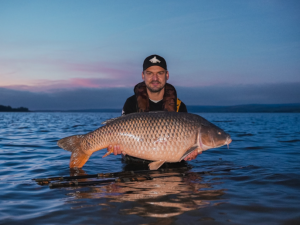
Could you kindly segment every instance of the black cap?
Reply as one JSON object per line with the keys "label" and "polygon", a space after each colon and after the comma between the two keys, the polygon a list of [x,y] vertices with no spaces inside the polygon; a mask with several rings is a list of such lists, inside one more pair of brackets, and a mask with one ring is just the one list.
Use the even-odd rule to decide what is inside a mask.
{"label": "black cap", "polygon": [[164,58],[158,55],[150,55],[152,56],[148,56],[144,61],[143,66],[143,71],[152,66],[159,66],[166,70],[167,70],[167,66],[166,62]]}

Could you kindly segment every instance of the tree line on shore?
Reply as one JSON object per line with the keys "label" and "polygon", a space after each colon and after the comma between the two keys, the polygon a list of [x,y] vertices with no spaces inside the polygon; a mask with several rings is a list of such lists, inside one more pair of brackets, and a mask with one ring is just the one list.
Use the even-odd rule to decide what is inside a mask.
{"label": "tree line on shore", "polygon": [[29,112],[29,109],[24,107],[14,108],[13,108],[10,106],[6,106],[0,105],[0,112]]}

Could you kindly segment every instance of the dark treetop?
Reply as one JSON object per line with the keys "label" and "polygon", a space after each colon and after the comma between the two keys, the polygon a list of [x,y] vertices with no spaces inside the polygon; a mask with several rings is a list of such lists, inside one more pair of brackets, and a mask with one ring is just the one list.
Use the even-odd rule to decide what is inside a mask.
{"label": "dark treetop", "polygon": [[28,108],[22,107],[17,108],[13,108],[10,106],[6,106],[0,105],[0,112],[29,112]]}

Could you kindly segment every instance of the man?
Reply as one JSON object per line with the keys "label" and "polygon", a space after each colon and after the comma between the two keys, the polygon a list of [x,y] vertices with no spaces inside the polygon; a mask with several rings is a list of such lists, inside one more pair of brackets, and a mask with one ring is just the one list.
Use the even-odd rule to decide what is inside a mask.
{"label": "man", "polygon": [[166,83],[169,78],[169,73],[167,69],[167,65],[165,59],[160,56],[156,55],[151,55],[144,60],[143,66],[142,79],[145,81],[140,83],[135,86],[134,91],[135,95],[128,98],[123,108],[122,114],[127,114],[137,112],[162,111],[168,111],[187,112],[186,105],[178,99],[175,88],[170,84]]}
{"label": "man", "polygon": [[[134,88],[134,95],[128,98],[125,103],[122,111],[122,115],[138,112],[161,111],[187,112],[186,105],[177,98],[177,94],[175,89],[172,85],[167,83],[167,81],[169,78],[169,73],[167,69],[167,65],[164,58],[158,55],[151,55],[144,59],[142,76],[143,82],[137,84]],[[114,155],[121,154],[122,152],[122,146],[117,145],[113,146],[108,146],[108,152],[113,148]],[[196,152],[186,157],[185,160],[190,160],[195,159],[198,153]],[[128,156],[123,158],[128,161],[136,158]]]}

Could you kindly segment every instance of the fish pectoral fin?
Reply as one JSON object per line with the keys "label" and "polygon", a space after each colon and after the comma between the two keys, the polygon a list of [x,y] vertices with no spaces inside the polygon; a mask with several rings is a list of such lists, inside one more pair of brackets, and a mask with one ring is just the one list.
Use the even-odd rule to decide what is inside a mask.
{"label": "fish pectoral fin", "polygon": [[148,165],[150,170],[156,170],[162,166],[165,162],[166,161],[155,161],[149,164]]}
{"label": "fish pectoral fin", "polygon": [[190,149],[186,151],[184,155],[183,155],[179,161],[183,160],[183,159],[193,152],[195,150],[199,148],[199,146],[197,145],[195,145],[190,148]]}

